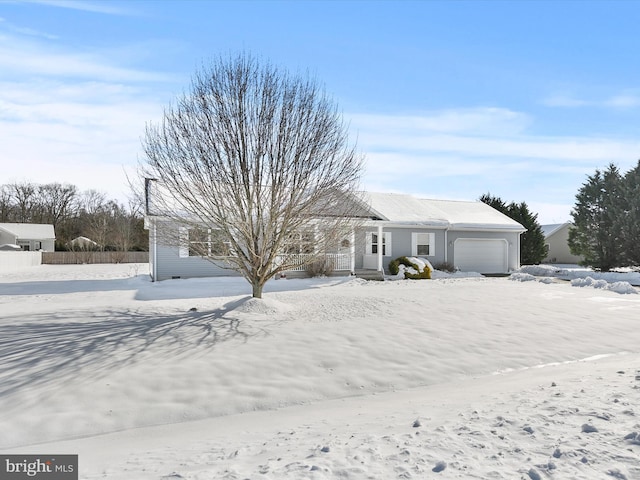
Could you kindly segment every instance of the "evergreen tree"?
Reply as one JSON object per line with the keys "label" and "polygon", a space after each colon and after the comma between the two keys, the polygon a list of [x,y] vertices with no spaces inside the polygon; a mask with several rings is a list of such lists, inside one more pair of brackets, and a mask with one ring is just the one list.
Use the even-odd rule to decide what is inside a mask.
{"label": "evergreen tree", "polygon": [[500,198],[487,193],[482,195],[479,200],[513,219],[525,227],[527,231],[521,235],[520,242],[520,264],[537,264],[541,262],[546,255],[545,239],[540,225],[537,221],[537,214],[532,213],[525,202],[518,204],[514,202],[507,204]]}
{"label": "evergreen tree", "polygon": [[636,266],[640,265],[640,160],[635,168],[626,173],[625,177],[622,179],[620,200],[622,204],[620,208],[616,208],[621,231],[623,255],[626,266]]}
{"label": "evergreen tree", "polygon": [[522,264],[526,265],[539,264],[545,258],[546,254],[545,238],[541,227],[537,220],[537,214],[532,213],[525,202],[518,204],[512,202],[508,207],[508,211],[507,215],[521,224],[528,230],[521,235],[520,258]]}
{"label": "evergreen tree", "polygon": [[621,227],[622,223],[620,219],[623,206],[622,195],[622,178],[616,165],[610,164],[604,172],[597,170],[583,185],[576,196],[576,204],[571,213],[574,226],[570,228],[568,241],[571,252],[575,255],[581,255],[584,259],[583,264],[603,271],[607,271],[624,263],[623,237]]}
{"label": "evergreen tree", "polygon": [[488,205],[504,214],[509,216],[509,208],[507,204],[499,197],[492,196],[490,193],[487,193],[482,195],[479,199],[479,201]]}

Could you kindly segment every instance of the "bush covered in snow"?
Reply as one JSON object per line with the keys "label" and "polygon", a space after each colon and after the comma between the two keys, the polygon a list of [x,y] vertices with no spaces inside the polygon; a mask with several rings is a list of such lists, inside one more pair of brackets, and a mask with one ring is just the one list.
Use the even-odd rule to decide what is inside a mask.
{"label": "bush covered in snow", "polygon": [[524,282],[531,281],[536,281],[542,283],[549,284],[554,282],[554,277],[539,277],[529,273],[515,272],[510,275],[509,280],[516,281]]}
{"label": "bush covered in snow", "polygon": [[403,257],[399,257],[389,263],[389,270],[392,275],[402,275],[403,273],[405,279],[430,279],[433,268],[429,261],[423,258],[415,257]]}
{"label": "bush covered in snow", "polygon": [[552,265],[529,265],[521,267],[516,273],[511,275],[510,280],[523,281],[534,280],[529,277],[536,277],[537,281],[545,283],[551,283],[556,279],[570,280],[572,286],[579,287],[583,287],[587,286],[623,294],[638,294],[637,289],[632,285],[640,285],[640,275],[628,268],[623,272],[596,272],[589,269],[579,268],[559,268]]}
{"label": "bush covered in snow", "polygon": [[517,272],[510,275],[509,280],[516,281],[524,282],[529,281],[535,281],[536,277],[533,275],[527,273],[523,273]]}
{"label": "bush covered in snow", "polygon": [[524,273],[529,274],[534,276],[553,277],[563,276],[568,274],[568,270],[556,267],[552,265],[524,265],[517,271],[520,273]]}
{"label": "bush covered in snow", "polygon": [[636,294],[639,292],[628,282],[624,281],[620,281],[612,283],[608,283],[606,280],[600,279],[597,280],[590,277],[578,278],[571,281],[571,286],[584,287],[588,286],[611,291],[622,294]]}

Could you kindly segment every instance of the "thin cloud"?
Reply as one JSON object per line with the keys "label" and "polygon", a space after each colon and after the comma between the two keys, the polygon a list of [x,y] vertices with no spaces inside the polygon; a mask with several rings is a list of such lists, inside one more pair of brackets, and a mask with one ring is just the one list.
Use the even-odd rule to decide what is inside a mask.
{"label": "thin cloud", "polygon": [[421,115],[383,115],[355,114],[348,117],[352,119],[352,125],[357,128],[380,130],[395,132],[413,132],[417,134],[422,132],[439,133],[458,133],[486,135],[522,132],[531,122],[530,117],[523,113],[503,108],[487,107],[478,108],[441,110],[433,112],[428,112]]}
{"label": "thin cloud", "polygon": [[602,108],[627,109],[640,107],[640,95],[633,93],[621,93],[602,100],[592,100],[578,99],[574,97],[566,95],[557,95],[549,97],[543,100],[543,104],[550,107],[571,108],[579,108],[583,107]]}
{"label": "thin cloud", "polygon": [[59,38],[58,36],[37,30],[27,27],[22,27],[6,21],[6,19],[0,17],[0,27],[10,32],[28,36],[33,37],[37,37],[44,38],[50,40],[55,40]]}
{"label": "thin cloud", "polygon": [[359,148],[369,152],[395,152],[404,156],[417,156],[451,154],[472,158],[506,158],[547,161],[556,163],[578,162],[584,165],[602,165],[617,159],[621,162],[635,158],[640,150],[640,140],[619,138],[566,136],[560,137],[531,135],[527,133],[526,124],[531,121],[527,115],[500,109],[476,109],[471,115],[468,109],[437,112],[420,117],[370,115],[362,114],[346,116],[351,119],[351,127],[358,140]]}
{"label": "thin cloud", "polygon": [[25,165],[29,165],[29,181],[40,183],[55,181],[75,183],[81,189],[97,188],[108,192],[113,197],[124,199],[128,191],[124,170],[136,164],[138,156],[142,154],[140,140],[146,122],[158,119],[162,114],[162,100],[153,96],[143,87],[95,81],[81,82],[52,81],[51,79],[42,78],[31,82],[0,82],[0,129],[3,133],[3,174],[5,181],[20,180],[24,176]]}
{"label": "thin cloud", "polygon": [[347,115],[360,150],[366,154],[366,167],[363,185],[365,189],[419,193],[425,197],[473,200],[488,191],[508,201],[528,201],[544,198],[543,202],[536,203],[533,211],[538,213],[540,222],[552,223],[567,221],[578,190],[588,174],[614,161],[623,171],[634,166],[640,147],[640,140],[632,138],[581,136],[543,136],[530,133],[527,127],[533,119],[525,114],[507,109],[479,108],[432,112],[423,116]]}
{"label": "thin cloud", "polygon": [[176,76],[172,74],[126,68],[117,65],[117,61],[100,52],[71,53],[56,45],[21,40],[10,36],[0,36],[0,68],[3,72],[5,79],[12,78],[23,78],[25,74],[57,78],[92,79],[99,78],[108,81],[131,82],[171,82],[176,80]]}
{"label": "thin cloud", "polygon": [[105,1],[99,2],[93,2],[77,0],[22,0],[26,3],[31,3],[45,6],[83,11],[95,13],[114,15],[132,15],[136,12],[130,8],[126,8],[121,5],[117,5],[114,3]]}
{"label": "thin cloud", "polygon": [[51,40],[55,40],[59,38],[59,36],[40,31],[33,29],[25,27],[9,26],[10,30],[16,33],[29,36],[45,38]]}
{"label": "thin cloud", "polygon": [[640,97],[633,95],[617,95],[607,100],[604,104],[609,107],[620,108],[634,108],[640,106]]}

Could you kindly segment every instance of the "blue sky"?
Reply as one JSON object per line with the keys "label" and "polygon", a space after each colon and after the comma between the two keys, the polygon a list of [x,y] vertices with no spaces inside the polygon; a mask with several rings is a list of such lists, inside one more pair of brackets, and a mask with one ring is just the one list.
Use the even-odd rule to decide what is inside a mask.
{"label": "blue sky", "polygon": [[542,223],[569,221],[576,194],[588,175],[612,162],[626,172],[640,159],[640,33],[640,1],[551,1],[295,2],[245,1],[0,1],[0,184],[17,181],[74,183],[82,190],[97,189],[123,201],[128,192],[126,176],[134,176],[137,163],[143,159],[140,140],[146,123],[160,120],[164,106],[189,87],[190,77],[203,61],[244,50],[292,71],[308,72],[320,81],[337,102],[367,163],[362,187],[372,191],[405,192],[431,198],[474,200],[487,191],[508,201],[526,201]]}

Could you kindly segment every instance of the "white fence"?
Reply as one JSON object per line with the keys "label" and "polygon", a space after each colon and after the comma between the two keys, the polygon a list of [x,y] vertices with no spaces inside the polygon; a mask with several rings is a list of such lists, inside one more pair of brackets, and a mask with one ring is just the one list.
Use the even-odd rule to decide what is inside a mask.
{"label": "white fence", "polygon": [[307,254],[296,254],[294,255],[287,255],[286,258],[287,263],[294,265],[287,271],[304,271],[312,258],[326,261],[330,270],[335,271],[351,271],[351,259],[349,254],[326,254],[319,257],[317,255]]}
{"label": "white fence", "polygon": [[5,251],[0,251],[0,272],[25,267],[38,266],[42,264],[42,252],[38,251],[21,251],[17,252]]}

